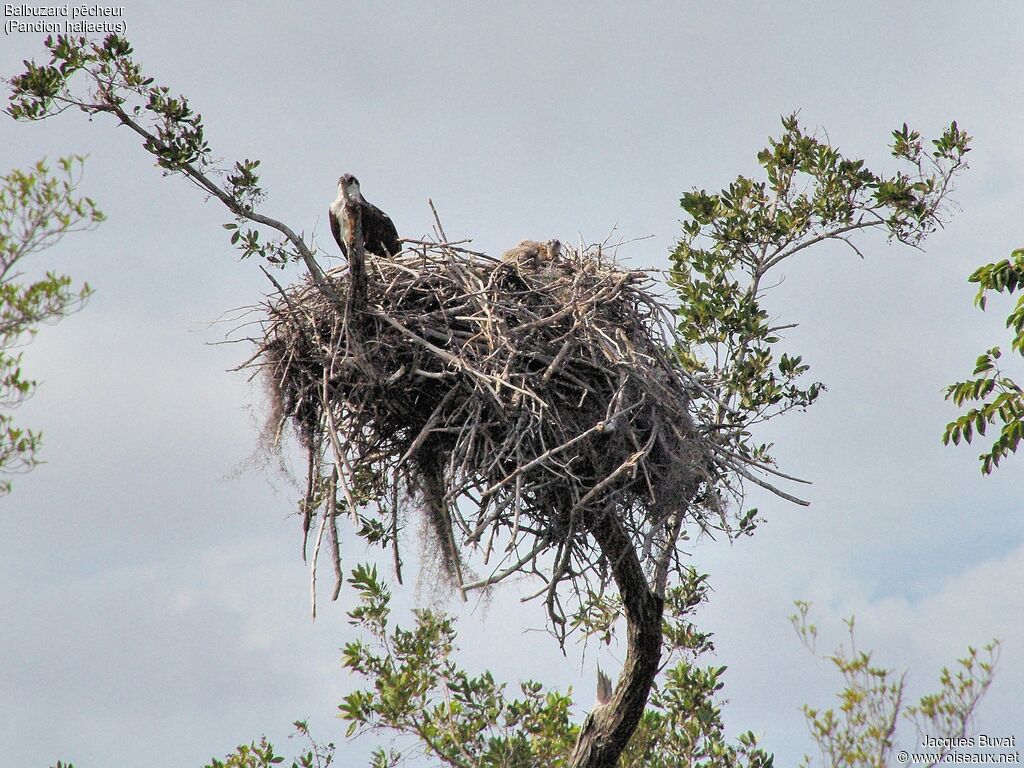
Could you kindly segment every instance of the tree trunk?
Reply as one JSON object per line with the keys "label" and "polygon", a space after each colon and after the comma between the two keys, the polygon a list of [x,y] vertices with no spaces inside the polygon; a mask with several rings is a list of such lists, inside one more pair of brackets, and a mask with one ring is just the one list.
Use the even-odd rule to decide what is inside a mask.
{"label": "tree trunk", "polygon": [[594,709],[583,724],[570,761],[571,768],[614,768],[641,718],[661,660],[663,599],[651,590],[633,544],[615,514],[615,509],[609,508],[601,518],[591,522],[588,527],[609,563],[624,606],[627,624],[627,652],[624,666],[609,702]]}

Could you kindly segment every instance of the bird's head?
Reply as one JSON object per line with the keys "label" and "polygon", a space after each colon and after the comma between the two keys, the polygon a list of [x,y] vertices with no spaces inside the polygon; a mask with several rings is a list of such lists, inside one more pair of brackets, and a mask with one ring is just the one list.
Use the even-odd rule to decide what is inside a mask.
{"label": "bird's head", "polygon": [[347,199],[359,199],[361,196],[358,179],[354,175],[346,173],[339,178],[338,183],[339,192],[341,196]]}

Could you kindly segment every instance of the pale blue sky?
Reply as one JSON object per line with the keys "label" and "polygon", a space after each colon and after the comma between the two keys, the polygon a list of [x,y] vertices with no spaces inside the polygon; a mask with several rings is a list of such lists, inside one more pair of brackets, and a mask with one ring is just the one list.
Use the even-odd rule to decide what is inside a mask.
{"label": "pale blue sky", "polygon": [[[847,250],[826,247],[792,263],[769,301],[772,312],[802,325],[789,338],[830,390],[808,413],[788,416],[770,430],[784,470],[813,480],[809,510],[758,497],[768,522],[754,538],[738,543],[700,542],[693,551],[716,588],[702,618],[727,666],[728,725],[756,731],[785,767],[812,749],[798,706],[827,704],[839,682],[805,653],[785,621],[795,597],[815,601],[827,648],[840,639],[840,618],[856,612],[863,641],[883,664],[911,668],[911,692],[929,691],[940,667],[967,646],[1000,636],[1006,644],[996,683],[979,717],[977,733],[1024,736],[1018,693],[1024,686],[1022,460],[982,480],[973,449],[943,449],[938,436],[955,411],[942,401],[942,386],[967,373],[980,350],[1003,341],[998,305],[984,315],[971,308],[973,267],[1022,245],[1024,87],[1020,43],[1024,12],[1017,3],[484,3],[292,4],[139,2],[125,7],[129,35],[145,68],[203,112],[213,150],[227,158],[258,157],[270,195],[265,211],[315,235],[327,254],[335,252],[324,217],[340,172],[357,173],[367,197],[388,211],[407,237],[430,231],[429,195],[452,236],[468,236],[495,253],[524,238],[602,239],[614,225],[625,239],[652,235],[622,253],[633,265],[665,266],[678,229],[680,195],[694,186],[717,187],[754,168],[754,154],[793,109],[847,152],[887,165],[888,132],[905,121],[933,135],[953,118],[975,138],[971,167],[955,194],[963,210],[919,252],[866,240],[864,262]],[[334,708],[353,683],[341,669],[338,648],[353,635],[343,616],[350,593],[311,624],[292,487],[253,461],[261,418],[261,389],[230,369],[248,355],[245,346],[214,346],[231,324],[208,325],[226,310],[257,301],[267,286],[255,263],[239,263],[220,227],[225,214],[179,179],[162,179],[130,132],[69,114],[36,126],[0,121],[2,170],[73,152],[89,154],[84,188],[110,216],[97,231],[68,239],[39,262],[89,281],[98,292],[82,313],[40,333],[24,362],[45,384],[18,416],[46,433],[46,464],[22,479],[0,504],[0,737],[5,766],[45,766],[59,758],[90,768],[145,762],[155,768],[196,766],[266,732],[284,747],[291,720],[308,715],[322,738],[343,741]],[[520,607],[510,589],[462,621],[463,661],[511,680],[529,676],[592,693],[594,661],[615,670],[622,649],[563,659],[548,636],[522,630],[543,625],[539,606]],[[0,71],[7,77],[42,50],[38,36],[23,33],[0,40]],[[345,748],[354,762],[374,744],[370,739]],[[408,587],[397,598],[406,607],[417,597]],[[350,547],[349,564],[367,555]]]}

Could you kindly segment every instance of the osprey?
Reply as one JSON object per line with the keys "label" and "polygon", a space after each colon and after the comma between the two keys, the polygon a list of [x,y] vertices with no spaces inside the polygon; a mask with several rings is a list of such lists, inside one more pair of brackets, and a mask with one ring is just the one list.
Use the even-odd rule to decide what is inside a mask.
{"label": "osprey", "polygon": [[501,257],[501,261],[508,263],[513,263],[520,267],[525,267],[537,270],[542,264],[557,262],[561,257],[561,243],[556,238],[543,243],[530,240],[523,240],[518,245],[504,253]]}
{"label": "osprey", "polygon": [[401,251],[401,246],[395,226],[387,214],[365,200],[361,194],[358,180],[352,174],[345,174],[338,179],[338,197],[329,208],[329,216],[332,233],[343,254],[348,257],[346,242],[348,238],[343,211],[346,202],[351,200],[358,205],[361,215],[364,246],[366,251],[380,256],[395,255]]}

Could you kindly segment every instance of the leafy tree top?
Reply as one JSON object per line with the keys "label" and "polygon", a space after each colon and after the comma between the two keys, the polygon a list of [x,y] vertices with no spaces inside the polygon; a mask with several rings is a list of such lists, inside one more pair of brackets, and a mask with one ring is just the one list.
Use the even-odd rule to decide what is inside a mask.
{"label": "leafy tree top", "polygon": [[[113,33],[100,42],[72,36],[48,36],[44,42],[50,60],[44,64],[25,60],[25,71],[8,80],[11,89],[7,113],[16,120],[39,121],[73,108],[88,114],[109,113],[142,138],[144,148],[166,173],[180,175],[225,205],[236,219],[224,226],[231,231],[231,242],[242,251],[242,257],[258,256],[277,267],[294,260],[303,261],[314,280],[323,282],[323,274],[304,238],[285,224],[258,212],[266,196],[257,175],[258,160],[243,159],[228,165],[215,159],[205,135],[202,115],[194,111],[185,95],[173,95],[170,88],[156,84],[134,59],[134,49],[126,39]],[[278,238],[269,242],[261,239],[261,227],[274,230]],[[244,222],[258,226],[241,229]]]}
{"label": "leafy tree top", "polygon": [[[679,331],[688,348],[679,351],[685,365],[706,383],[701,405],[705,427],[718,436],[721,449],[740,477],[764,485],[751,468],[793,481],[775,469],[769,446],[754,443],[751,430],[758,424],[795,408],[803,409],[815,402],[825,387],[819,382],[802,384],[800,378],[810,369],[800,355],[778,351],[783,332],[794,325],[773,320],[763,302],[773,273],[785,260],[827,240],[842,242],[863,256],[852,237],[861,230],[878,230],[895,241],[916,247],[943,223],[955,176],[965,169],[970,137],[953,122],[939,137],[928,143],[906,124],[892,132],[891,153],[902,168],[889,175],[869,169],[863,160],[848,157],[827,141],[806,132],[794,114],[782,119],[783,132],[756,155],[763,172],[763,179],[741,176],[717,193],[696,189],[682,197],[683,234],[674,251],[672,283],[679,296]],[[785,498],[796,499],[771,487]]]}
{"label": "leafy tree top", "polygon": [[[982,474],[990,474],[1010,453],[1015,453],[1024,437],[1024,389],[1005,371],[1001,348],[995,345],[977,358],[972,378],[949,386],[946,390],[946,398],[960,407],[969,402],[980,403],[968,408],[965,413],[947,425],[943,438],[944,444],[965,442],[970,444],[976,435],[985,436],[989,427],[997,423],[1001,426],[989,449],[979,456]],[[974,305],[985,311],[990,293],[1021,293],[1004,322],[1011,334],[1010,351],[1024,357],[1024,249],[1016,249],[1008,258],[979,267],[968,279],[979,286]]]}
{"label": "leafy tree top", "polygon": [[[92,292],[87,283],[75,289],[70,277],[50,271],[41,279],[25,282],[21,270],[27,258],[54,245],[69,232],[91,228],[103,220],[104,216],[91,199],[76,194],[84,158],[73,156],[58,159],[59,172],[54,172],[44,159],[28,170],[15,169],[0,178],[0,476],[31,470],[39,461],[37,454],[41,446],[41,433],[15,425],[10,412],[36,390],[37,382],[23,375],[22,352],[13,352],[33,337],[41,324],[56,321],[79,308]],[[11,480],[0,480],[0,495],[10,492]]]}

